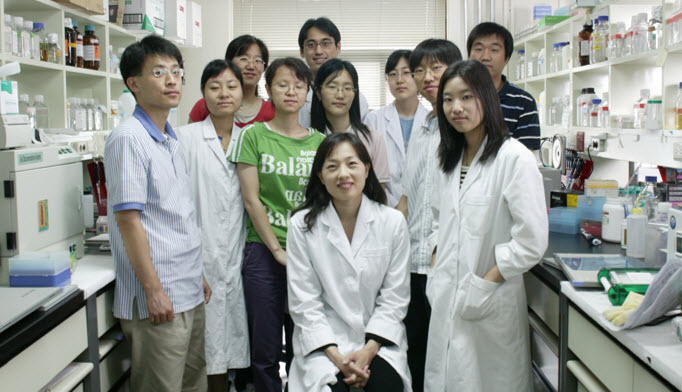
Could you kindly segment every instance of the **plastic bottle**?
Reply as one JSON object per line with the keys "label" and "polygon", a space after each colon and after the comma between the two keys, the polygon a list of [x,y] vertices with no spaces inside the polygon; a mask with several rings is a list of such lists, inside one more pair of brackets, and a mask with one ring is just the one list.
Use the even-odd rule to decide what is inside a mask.
{"label": "plastic bottle", "polygon": [[50,128],[49,117],[49,111],[44,101],[44,95],[35,95],[33,106],[35,107],[36,121],[36,128],[45,129]]}
{"label": "plastic bottle", "polygon": [[554,97],[553,99],[552,97],[552,103],[549,107],[549,114],[550,112],[548,124],[551,125],[556,125],[557,121],[556,117],[557,103],[558,98]]}
{"label": "plastic bottle", "polygon": [[48,44],[47,49],[47,61],[53,63],[57,63],[57,64],[61,63],[61,56],[62,52],[59,43],[58,36],[56,33],[48,34],[47,39]]}
{"label": "plastic bottle", "polygon": [[656,184],[657,180],[657,176],[645,176],[645,182],[646,184],[639,197],[641,206],[642,212],[648,219],[653,219],[656,213],[655,207],[660,200],[658,193]]}
{"label": "plastic bottle", "polygon": [[599,16],[594,33],[592,34],[591,45],[591,63],[596,63],[606,61],[608,58],[607,46],[608,48],[608,16]]}
{"label": "plastic bottle", "polygon": [[13,39],[13,32],[12,15],[6,13],[4,14],[3,25],[4,51],[4,53],[8,55],[12,55]]}
{"label": "plastic bottle", "polygon": [[13,16],[13,37],[12,54],[13,56],[22,57],[23,53],[22,39],[23,23],[23,17],[19,16]]}
{"label": "plastic bottle", "polygon": [[647,13],[639,13],[633,17],[633,21],[631,41],[631,54],[638,54],[646,52],[649,48],[648,41],[648,32]]}
{"label": "plastic bottle", "polygon": [[117,100],[112,100],[111,103],[111,107],[109,119],[109,129],[113,130],[114,129],[118,126],[120,119],[119,108],[119,104]]}
{"label": "plastic bottle", "polygon": [[83,37],[84,63],[84,68],[95,70],[99,70],[100,64],[100,53],[99,42],[98,38],[94,33],[95,29],[95,25],[85,25],[85,36]]}
{"label": "plastic bottle", "polygon": [[646,216],[642,214],[642,209],[638,208],[633,208],[632,213],[627,218],[627,228],[626,255],[632,257],[641,258],[645,258],[645,250],[646,228],[648,220]]}
{"label": "plastic bottle", "polygon": [[560,55],[559,47],[559,43],[553,43],[552,46],[553,48],[551,54],[550,52],[549,61],[549,73],[553,73],[557,72],[558,58],[559,57],[557,53]]}
{"label": "plastic bottle", "polygon": [[83,68],[83,64],[84,60],[83,55],[83,35],[78,29],[78,25],[77,21],[73,20],[72,22],[75,36],[76,38],[76,67]]}
{"label": "plastic bottle", "polygon": [[585,65],[589,65],[590,61],[589,57],[590,53],[590,38],[593,30],[591,25],[587,23],[583,25],[583,29],[579,33],[579,46],[578,51],[579,59],[579,63],[581,66]]}
{"label": "plastic bottle", "polygon": [[576,100],[576,121],[575,126],[581,126],[582,122],[582,105],[587,89],[583,87],[580,94]]}
{"label": "plastic bottle", "polygon": [[590,87],[586,89],[586,92],[581,103],[581,116],[580,114],[581,122],[579,126],[587,127],[590,126],[590,118],[591,104],[593,99],[598,99],[598,97],[595,93],[594,88]]}
{"label": "plastic bottle", "polygon": [[86,111],[81,104],[81,99],[73,97],[70,105],[71,117],[71,128],[79,132],[85,131],[87,127],[87,118]]}
{"label": "plastic bottle", "polygon": [[71,18],[65,18],[64,22],[65,30],[65,41],[64,52],[65,64],[69,66],[76,66],[76,38],[75,33],[72,27],[72,23]]}
{"label": "plastic bottle", "polygon": [[599,110],[602,100],[597,98],[596,99],[592,99],[589,108],[590,112],[589,125],[591,127],[599,127]]}
{"label": "plastic bottle", "polygon": [[538,56],[539,58],[538,52],[534,52],[531,54],[531,58],[527,61],[527,76],[530,78],[536,76],[538,76]]}
{"label": "plastic bottle", "polygon": [[103,122],[106,117],[106,107],[103,105],[97,104],[95,101],[94,124],[94,131],[99,131],[103,130]]}
{"label": "plastic bottle", "polygon": [[625,24],[622,22],[618,22],[611,25],[613,29],[609,42],[609,53],[608,58],[613,59],[624,56],[624,44],[626,31],[625,30]]}
{"label": "plastic bottle", "polygon": [[562,61],[562,70],[567,70],[571,68],[572,64],[572,55],[570,42],[564,42],[562,45],[561,50],[562,58],[561,63]]}
{"label": "plastic bottle", "polygon": [[627,204],[624,198],[612,198],[608,197],[602,208],[602,239],[609,242],[617,243],[621,241],[621,225],[624,221],[627,215]]}
{"label": "plastic bottle", "polygon": [[648,102],[650,94],[650,89],[640,89],[640,98],[634,103],[633,108],[633,120],[635,129],[639,129],[643,128],[645,124],[646,110],[646,103]]}
{"label": "plastic bottle", "polygon": [[27,19],[24,23],[21,35],[22,45],[22,57],[27,58],[32,58],[33,54],[33,22],[28,20]]}
{"label": "plastic bottle", "polygon": [[603,97],[602,102],[599,109],[599,127],[608,128],[610,127],[610,112],[608,100],[608,93],[603,93]]}
{"label": "plastic bottle", "polygon": [[662,21],[662,6],[652,6],[652,16],[648,23],[648,42],[650,50],[655,50],[661,48],[663,35],[662,30],[663,26]]}
{"label": "plastic bottle", "polygon": [[675,105],[675,129],[680,130],[682,129],[682,82],[680,82],[679,85],[678,93]]}
{"label": "plastic bottle", "polygon": [[662,107],[662,98],[659,96],[655,96],[648,100],[646,106],[646,113],[645,128],[652,130],[658,130],[663,128]]}
{"label": "plastic bottle", "polygon": [[518,49],[517,75],[516,80],[520,80],[524,79],[526,74],[525,69],[526,60],[525,59],[525,50],[521,49],[519,51]]}
{"label": "plastic bottle", "polygon": [[132,93],[128,90],[124,90],[123,94],[120,95],[118,99],[119,111],[121,121],[125,120],[132,115],[135,109],[136,101]]}
{"label": "plastic bottle", "polygon": [[109,57],[109,71],[110,73],[117,74],[120,61],[119,57],[114,53],[112,44],[111,46],[110,44],[108,49]]}
{"label": "plastic bottle", "polygon": [[36,111],[34,106],[29,103],[29,94],[19,94],[19,113],[28,115],[29,121],[29,125],[31,129],[35,128],[36,116]]}
{"label": "plastic bottle", "polygon": [[539,51],[537,61],[537,68],[536,77],[545,73],[545,58],[546,60],[545,48],[543,48]]}
{"label": "plastic bottle", "polygon": [[90,98],[91,99],[83,99],[83,106],[85,110],[86,114],[86,131],[95,131],[95,111],[96,109],[94,103],[94,99]]}
{"label": "plastic bottle", "polygon": [[44,23],[34,22],[33,25],[33,34],[32,45],[33,53],[32,57],[37,60],[43,61],[47,61],[47,43],[45,34],[44,29]]}

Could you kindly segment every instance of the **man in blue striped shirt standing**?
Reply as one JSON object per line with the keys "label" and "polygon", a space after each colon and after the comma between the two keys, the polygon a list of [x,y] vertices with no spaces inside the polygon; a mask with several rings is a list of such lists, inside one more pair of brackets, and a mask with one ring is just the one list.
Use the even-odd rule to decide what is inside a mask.
{"label": "man in blue striped shirt standing", "polygon": [[510,58],[513,50],[513,38],[511,34],[504,26],[491,22],[484,22],[474,27],[467,40],[467,49],[469,58],[480,61],[488,68],[499,96],[505,120],[511,135],[532,150],[540,149],[540,131],[539,118],[535,99],[526,91],[508,82],[506,78],[502,73]]}
{"label": "man in blue striped shirt standing", "polygon": [[201,257],[201,240],[191,196],[189,179],[180,147],[172,128],[167,121],[170,109],[179,105],[184,73],[181,53],[173,43],[158,36],[149,36],[125,48],[119,68],[126,85],[136,98],[137,105],[133,114],[113,130],[106,143],[104,155],[108,190],[108,211],[112,251],[116,267],[116,281],[113,311],[132,347],[131,384],[133,391],[206,391],[207,385],[204,345],[204,303],[210,299],[210,288],[203,277]]}

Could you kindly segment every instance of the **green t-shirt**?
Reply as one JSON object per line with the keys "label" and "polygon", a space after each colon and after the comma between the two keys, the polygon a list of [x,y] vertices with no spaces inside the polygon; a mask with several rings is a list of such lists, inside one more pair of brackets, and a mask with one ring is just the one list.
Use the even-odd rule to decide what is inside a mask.
{"label": "green t-shirt", "polygon": [[[309,136],[302,139],[297,139],[284,136],[273,131],[264,123],[257,122],[242,129],[236,146],[233,150],[230,161],[236,163],[244,163],[256,166],[258,170],[259,188],[259,198],[264,207],[270,223],[282,247],[286,247],[287,226],[293,210],[303,204],[305,200],[305,190],[312,169],[312,165],[317,149],[325,136],[309,127]],[[263,243],[249,218],[247,222],[247,232],[246,241]]]}

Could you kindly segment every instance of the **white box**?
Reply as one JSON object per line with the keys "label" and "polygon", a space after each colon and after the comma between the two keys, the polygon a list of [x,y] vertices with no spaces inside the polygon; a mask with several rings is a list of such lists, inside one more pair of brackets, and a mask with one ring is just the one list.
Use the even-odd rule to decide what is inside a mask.
{"label": "white box", "polygon": [[190,1],[187,8],[188,8],[187,12],[188,16],[187,20],[188,22],[188,29],[187,27],[188,36],[186,42],[186,46],[197,47],[202,47],[202,34],[201,11],[201,6],[195,2]]}
{"label": "white box", "polygon": [[94,15],[93,17],[104,21],[107,22],[109,21],[109,0],[99,0],[97,1],[101,1],[103,5],[104,13],[100,15]]}
{"label": "white box", "polygon": [[187,38],[187,19],[186,0],[165,0],[165,37],[183,44]]}
{"label": "white box", "polygon": [[160,35],[164,35],[164,30],[165,26],[164,19],[164,0],[126,0],[122,26],[127,29],[132,30],[143,30],[152,32]]}
{"label": "white box", "polygon": [[18,93],[18,83],[15,81],[2,80],[0,83],[0,114],[4,115],[7,114],[19,114]]}

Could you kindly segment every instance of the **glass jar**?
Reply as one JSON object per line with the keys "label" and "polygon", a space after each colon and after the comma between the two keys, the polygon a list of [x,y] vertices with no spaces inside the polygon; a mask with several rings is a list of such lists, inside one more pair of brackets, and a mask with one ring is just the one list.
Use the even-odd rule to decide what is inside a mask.
{"label": "glass jar", "polygon": [[84,68],[95,70],[99,70],[100,64],[100,53],[99,42],[98,38],[94,33],[95,29],[95,25],[85,25],[85,35],[83,38],[83,46]]}

